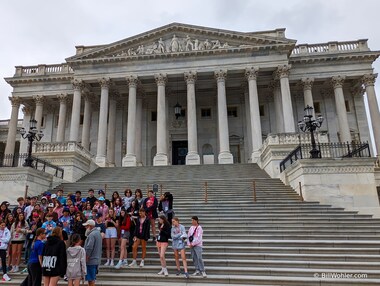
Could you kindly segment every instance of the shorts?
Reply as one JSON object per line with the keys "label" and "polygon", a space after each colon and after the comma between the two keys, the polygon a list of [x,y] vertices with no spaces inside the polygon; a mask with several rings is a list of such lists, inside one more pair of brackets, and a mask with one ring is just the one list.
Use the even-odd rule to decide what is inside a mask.
{"label": "shorts", "polygon": [[130,237],[130,232],[129,231],[125,231],[121,230],[121,239],[129,239]]}
{"label": "shorts", "polygon": [[108,228],[106,229],[105,238],[117,238],[117,229],[114,227],[110,227],[112,228]]}
{"label": "shorts", "polygon": [[23,241],[11,241],[12,244],[24,244],[25,243],[24,239]]}
{"label": "shorts", "polygon": [[158,242],[157,240],[156,245],[158,247],[165,247],[166,246],[167,247],[168,246],[168,242]]}
{"label": "shorts", "polygon": [[86,266],[87,270],[87,273],[85,277],[85,280],[88,281],[95,281],[96,279],[97,267],[99,266],[95,265],[88,265]]}

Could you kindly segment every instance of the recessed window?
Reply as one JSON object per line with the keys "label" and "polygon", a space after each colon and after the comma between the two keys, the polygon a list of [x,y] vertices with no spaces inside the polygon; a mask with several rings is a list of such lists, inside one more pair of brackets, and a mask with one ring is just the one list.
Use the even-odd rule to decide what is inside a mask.
{"label": "recessed window", "polygon": [[238,115],[237,111],[237,107],[227,107],[227,113],[228,117],[237,117]]}
{"label": "recessed window", "polygon": [[58,127],[59,117],[59,115],[56,115],[55,118],[55,122],[54,120],[55,127]]}
{"label": "recessed window", "polygon": [[153,122],[157,121],[157,111],[152,111],[151,114],[151,121]]}
{"label": "recessed window", "polygon": [[186,117],[186,109],[182,108],[181,111],[181,117]]}
{"label": "recessed window", "polygon": [[45,116],[42,116],[41,123],[41,128],[45,128]]}
{"label": "recessed window", "polygon": [[211,118],[211,108],[201,108],[201,117],[204,118]]}
{"label": "recessed window", "polygon": [[264,105],[260,105],[259,108],[259,113],[261,117],[265,116],[265,110]]}
{"label": "recessed window", "polygon": [[320,102],[313,102],[314,108],[315,115],[316,114],[322,113],[321,112]]}
{"label": "recessed window", "polygon": [[80,116],[80,125],[83,125],[84,120],[84,116],[82,113]]}
{"label": "recessed window", "polygon": [[347,112],[351,112],[350,107],[349,101],[347,100],[345,100],[346,113]]}

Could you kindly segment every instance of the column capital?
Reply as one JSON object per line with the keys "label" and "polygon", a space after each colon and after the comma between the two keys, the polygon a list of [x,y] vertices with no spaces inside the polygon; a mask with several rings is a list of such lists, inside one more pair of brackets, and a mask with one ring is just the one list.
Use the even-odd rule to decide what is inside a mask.
{"label": "column capital", "polygon": [[275,72],[276,77],[281,78],[279,79],[284,78],[289,76],[290,70],[292,66],[290,64],[286,65],[280,65],[278,66],[276,71]]}
{"label": "column capital", "polygon": [[95,98],[93,93],[91,92],[84,92],[83,91],[82,96],[85,101],[89,101],[91,102],[95,101]]}
{"label": "column capital", "polygon": [[117,90],[112,90],[109,95],[109,99],[112,100],[118,100],[120,97],[120,92]]}
{"label": "column capital", "polygon": [[155,80],[158,86],[165,86],[167,82],[167,74],[158,73],[160,74],[154,74]]}
{"label": "column capital", "polygon": [[259,73],[259,68],[255,67],[247,67],[245,70],[245,76],[248,81],[252,80],[256,80],[257,79],[258,71]]}
{"label": "column capital", "polygon": [[84,88],[84,84],[82,80],[75,79],[74,78],[71,82],[73,86],[73,89],[79,91],[80,91]]}
{"label": "column capital", "polygon": [[227,76],[227,70],[225,70],[221,69],[217,71],[214,71],[214,75],[216,80],[217,80],[217,82],[223,81],[224,82]]}
{"label": "column capital", "polygon": [[66,104],[68,100],[68,95],[66,94],[60,94],[58,95],[57,96],[57,97],[60,103],[62,104]]}
{"label": "column capital", "polygon": [[193,71],[188,71],[190,72],[185,72],[184,75],[184,80],[185,80],[187,84],[194,84],[197,79],[197,72]]}
{"label": "column capital", "polygon": [[21,109],[25,117],[26,116],[31,115],[32,113],[32,108],[28,106],[23,106],[22,109]]}
{"label": "column capital", "polygon": [[377,76],[377,74],[365,74],[361,79],[362,83],[365,87],[370,86],[374,86]]}
{"label": "column capital", "polygon": [[45,97],[41,95],[34,95],[33,97],[33,101],[34,100],[36,105],[43,105],[44,101],[45,101]]}
{"label": "column capital", "polygon": [[268,86],[269,86],[269,88],[273,91],[280,88],[280,84],[279,80],[271,80]]}
{"label": "column capital", "polygon": [[365,89],[360,85],[361,86],[352,87],[350,90],[351,94],[355,97],[356,96],[363,96],[365,92]]}
{"label": "column capital", "polygon": [[301,81],[301,86],[302,86],[304,91],[307,90],[312,90],[312,87],[314,82],[314,78],[302,78]]}
{"label": "column capital", "polygon": [[331,83],[334,89],[338,88],[342,88],[344,83],[345,77],[346,76],[342,76],[338,75],[339,76],[333,76],[331,79]]}
{"label": "column capital", "polygon": [[111,83],[111,82],[110,78],[102,78],[98,80],[99,83],[102,89],[104,88],[108,89],[110,87]]}
{"label": "column capital", "polygon": [[139,80],[137,76],[135,75],[128,75],[126,78],[127,82],[129,86],[129,87],[133,87],[137,88],[138,84],[139,84]]}
{"label": "column capital", "polygon": [[10,100],[12,107],[17,107],[18,109],[19,105],[20,107],[21,101],[20,97],[15,97],[11,96],[13,97],[8,97],[9,101]]}

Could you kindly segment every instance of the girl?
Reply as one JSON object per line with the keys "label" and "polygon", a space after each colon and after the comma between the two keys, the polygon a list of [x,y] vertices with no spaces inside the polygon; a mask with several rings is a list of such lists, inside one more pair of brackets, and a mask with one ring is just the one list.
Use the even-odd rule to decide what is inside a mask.
{"label": "girl", "polygon": [[23,213],[19,213],[15,220],[16,221],[12,224],[11,231],[12,253],[12,268],[9,272],[18,272],[19,270],[19,266],[21,258],[21,252],[26,239],[26,235],[29,229],[29,226],[25,219],[25,217]]}
{"label": "girl", "polygon": [[42,271],[44,278],[44,286],[56,286],[61,276],[63,277],[65,275],[67,266],[67,261],[66,246],[63,240],[62,229],[61,227],[55,227],[52,232],[51,236],[48,237],[45,246],[43,253],[42,262]]}
{"label": "girl", "polygon": [[193,216],[192,219],[192,225],[189,230],[188,233],[188,241],[187,243],[190,248],[193,261],[196,271],[192,274],[193,276],[202,275],[206,279],[207,275],[205,271],[204,264],[202,257],[203,239],[203,230],[200,224],[199,225],[199,220],[197,216]]}
{"label": "girl", "polygon": [[82,242],[82,244],[85,240],[86,239],[85,234],[86,229],[84,225],[82,224],[86,222],[86,219],[83,213],[79,211],[75,214],[75,218],[73,224],[73,229],[72,227],[73,233],[78,234],[80,235]]}
{"label": "girl", "polygon": [[133,197],[131,189],[126,189],[124,193],[125,197],[123,197],[123,204],[126,210],[127,209],[129,208],[131,203],[134,199],[134,195]]}
{"label": "girl", "polygon": [[44,241],[46,237],[45,229],[39,227],[35,232],[35,239],[33,242],[27,268],[28,270],[28,275],[26,279],[28,286],[41,286],[42,278],[42,258],[44,247]]}
{"label": "girl", "polygon": [[115,212],[116,218],[118,220],[120,216],[120,211],[121,213],[122,208],[124,208],[122,204],[121,198],[116,198],[114,202],[113,203],[113,208]]}
{"label": "girl", "polygon": [[116,190],[114,193],[113,191],[111,202],[111,207],[114,207],[115,205],[115,203],[116,199],[120,198],[121,199],[119,194]]}
{"label": "girl", "polygon": [[129,242],[130,235],[131,221],[129,214],[127,213],[125,209],[122,209],[120,213],[119,221],[120,231],[120,258],[118,263],[115,267],[116,269],[120,269],[122,265],[126,265],[128,264],[127,259],[127,254],[126,247]]}
{"label": "girl", "polygon": [[81,245],[81,236],[75,232],[71,237],[71,241],[70,246],[67,250],[67,263],[66,276],[68,280],[68,286],[80,286],[80,280],[84,278],[86,274],[86,254],[84,249]]}
{"label": "girl", "polygon": [[148,193],[148,197],[144,200],[143,207],[145,210],[146,214],[149,219],[151,225],[153,236],[153,241],[157,240],[156,239],[156,229],[155,222],[158,216],[157,212],[157,208],[158,202],[154,195],[153,190],[149,190]]}
{"label": "girl", "polygon": [[92,203],[88,202],[86,204],[85,210],[83,212],[84,216],[85,214],[86,220],[92,219],[96,219],[92,216],[92,211],[91,204]]}
{"label": "girl", "polygon": [[160,215],[159,218],[159,235],[158,235],[156,244],[159,255],[160,256],[161,270],[158,274],[159,275],[163,275],[168,276],[168,272],[166,266],[166,262],[165,255],[168,245],[168,241],[170,237],[171,233],[171,227],[165,215]]}
{"label": "girl", "polygon": [[11,238],[11,234],[9,230],[9,229],[6,228],[6,224],[3,220],[0,224],[0,255],[3,273],[2,281],[10,281],[11,279],[7,274],[6,251],[7,253],[8,244]]}
{"label": "girl", "polygon": [[189,278],[187,267],[186,253],[185,249],[187,236],[186,234],[185,227],[179,223],[179,219],[175,216],[172,220],[171,236],[172,240],[172,247],[174,252],[175,260],[177,271],[176,275],[180,275],[181,273],[179,258],[179,252],[181,255],[181,257],[184,269],[184,277]]}
{"label": "girl", "polygon": [[105,237],[106,247],[107,263],[106,261],[105,266],[109,266],[113,267],[114,265],[115,250],[115,246],[117,238],[117,227],[118,227],[114,210],[112,208],[108,210],[108,214],[105,219],[106,231]]}
{"label": "girl", "polygon": [[144,200],[143,195],[141,189],[136,189],[135,194],[135,199],[138,201],[138,205],[140,209],[141,208]]}
{"label": "girl", "polygon": [[144,261],[146,254],[146,244],[150,237],[149,220],[147,217],[144,209],[140,209],[139,212],[139,217],[136,223],[136,225],[133,237],[134,244],[133,245],[133,260],[131,264],[129,264],[129,267],[137,267],[137,261],[136,263],[137,253],[137,249],[140,244],[141,244],[142,250],[142,259],[140,263],[140,267],[144,267]]}
{"label": "girl", "polygon": [[129,240],[127,252],[132,252],[132,247],[134,243],[133,238],[135,236],[133,236],[138,218],[139,218],[139,205],[137,200],[136,199],[132,201],[130,208],[127,209],[127,212],[130,217],[131,221],[130,234],[131,234]]}

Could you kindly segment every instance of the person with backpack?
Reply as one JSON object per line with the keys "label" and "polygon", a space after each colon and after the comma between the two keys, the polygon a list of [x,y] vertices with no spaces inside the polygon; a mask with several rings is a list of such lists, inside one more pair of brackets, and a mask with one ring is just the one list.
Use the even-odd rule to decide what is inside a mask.
{"label": "person with backpack", "polygon": [[81,245],[81,235],[75,232],[71,237],[70,246],[67,250],[67,263],[66,276],[68,280],[68,286],[79,286],[81,281],[85,276],[87,272],[86,267],[86,256],[85,249]]}

